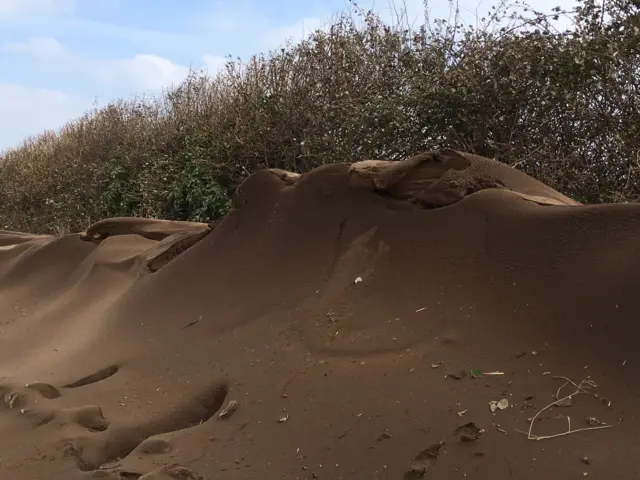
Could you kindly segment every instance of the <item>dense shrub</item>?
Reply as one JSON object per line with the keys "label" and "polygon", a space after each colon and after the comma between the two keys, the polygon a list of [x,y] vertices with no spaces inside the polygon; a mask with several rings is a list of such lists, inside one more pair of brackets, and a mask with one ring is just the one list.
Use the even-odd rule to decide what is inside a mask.
{"label": "dense shrub", "polygon": [[[268,166],[303,172],[320,164],[374,158],[397,159],[424,150],[447,146],[494,157],[521,169],[582,202],[636,201],[640,195],[640,10],[637,0],[580,1],[575,11],[537,12],[522,5],[493,7],[491,16],[472,26],[453,21],[433,20],[415,28],[385,24],[372,13],[340,16],[330,27],[314,33],[307,40],[244,62],[229,60],[223,72],[212,78],[195,71],[180,85],[157,97],[120,101],[88,113],[56,133],[47,132],[0,156],[0,227],[44,233],[84,229],[88,223],[108,216],[132,215],[203,221],[223,216],[229,206],[229,196],[239,181],[256,169]],[[559,16],[572,17],[574,26],[564,32],[553,29]]]}

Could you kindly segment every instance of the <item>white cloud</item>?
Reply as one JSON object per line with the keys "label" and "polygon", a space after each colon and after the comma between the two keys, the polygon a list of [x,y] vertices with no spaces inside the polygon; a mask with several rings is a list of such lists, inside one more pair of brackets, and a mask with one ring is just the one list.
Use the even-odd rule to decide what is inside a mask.
{"label": "white cloud", "polygon": [[35,37],[23,42],[12,42],[6,45],[5,49],[9,52],[28,56],[38,60],[45,61],[65,56],[67,53],[63,46],[54,38],[50,37]]}
{"label": "white cloud", "polygon": [[231,8],[227,5],[217,1],[206,10],[197,13],[193,15],[193,24],[200,31],[207,32],[213,36],[218,36],[234,34],[241,30],[250,34],[265,28],[268,20],[261,15],[240,5],[235,5]]}
{"label": "white cloud", "polygon": [[227,62],[227,58],[221,56],[213,55],[204,55],[202,60],[203,62],[203,67],[210,75],[214,75],[219,72],[223,70]]}
{"label": "white cloud", "polygon": [[[33,88],[14,83],[0,83],[0,151],[17,146],[27,137],[40,134],[45,130],[56,130],[71,120],[80,116],[92,107],[91,99],[51,89]],[[62,48],[58,53],[65,63],[65,69],[72,65],[75,69],[69,73],[74,76],[81,72],[97,81],[96,92],[100,83],[109,85],[116,84],[124,90],[130,89],[132,93],[141,93],[141,91],[156,91],[182,81],[188,74],[188,67],[176,64],[165,58],[155,55],[139,55],[126,59],[96,61],[74,56]],[[202,60],[204,67],[209,73],[214,74],[222,69],[226,61],[224,57],[205,55]],[[49,47],[42,49],[32,48],[16,49],[22,53],[26,53],[38,59],[48,59],[42,54],[54,43],[42,42]],[[24,44],[32,47],[40,43],[31,41]]]}
{"label": "white cloud", "polygon": [[23,85],[8,83],[0,83],[0,151],[20,144],[27,137],[40,134],[45,130],[57,129],[69,120],[80,116],[91,107],[91,102],[59,91],[36,88],[30,88]]}
{"label": "white cloud", "polygon": [[250,10],[245,6],[234,6],[230,8],[228,4],[216,2],[207,10],[194,17],[193,24],[198,31],[206,32],[206,36],[213,38],[223,38],[241,31],[245,42],[253,44],[252,53],[263,53],[267,50],[275,49],[282,46],[289,40],[297,42],[305,38],[312,32],[329,24],[330,11],[315,12],[290,24],[274,23],[274,19],[268,17],[267,15]]}
{"label": "white cloud", "polygon": [[154,54],[138,54],[129,58],[115,59],[96,59],[76,54],[68,50],[54,38],[48,37],[36,37],[23,42],[13,42],[5,46],[5,50],[14,54],[26,56],[35,60],[44,65],[49,61],[55,59],[55,63],[50,65],[52,74],[58,74],[62,72],[71,77],[84,76],[104,85],[124,87],[127,91],[134,90],[157,90],[183,80],[189,72],[189,68],[175,63],[168,59]]}
{"label": "white cloud", "polygon": [[29,15],[42,16],[53,14],[63,14],[75,12],[75,0],[0,0],[0,19],[5,20],[10,20]]}
{"label": "white cloud", "polygon": [[[157,55],[149,54],[138,54],[128,58],[112,59],[97,59],[79,55],[70,51],[54,38],[38,37],[21,42],[15,42],[5,45],[5,51],[34,60],[47,73],[68,85],[65,92],[53,89],[33,88],[17,83],[0,83],[0,151],[17,145],[26,137],[38,134],[45,130],[57,129],[69,121],[81,115],[93,105],[89,98],[109,90],[116,96],[127,97],[136,93],[152,92],[182,81],[188,74],[189,68]],[[216,66],[215,56],[209,56],[206,60],[211,69]],[[77,94],[79,84],[90,85],[80,88],[87,94],[83,97]]]}
{"label": "white cloud", "polygon": [[266,32],[262,39],[262,47],[268,49],[273,49],[284,46],[288,40],[296,43],[306,38],[313,32],[326,26],[328,22],[319,18],[312,17],[302,19],[292,24],[274,28]]}
{"label": "white cloud", "polygon": [[101,81],[112,84],[120,83],[137,89],[148,90],[158,90],[162,88],[182,81],[189,74],[189,68],[175,63],[166,58],[150,54],[138,54],[131,58],[112,60],[87,60],[84,68],[88,74]]}

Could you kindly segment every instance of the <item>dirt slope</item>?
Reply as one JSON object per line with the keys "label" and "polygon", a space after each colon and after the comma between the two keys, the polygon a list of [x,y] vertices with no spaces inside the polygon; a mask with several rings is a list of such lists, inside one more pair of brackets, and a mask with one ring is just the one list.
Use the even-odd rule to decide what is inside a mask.
{"label": "dirt slope", "polygon": [[[584,206],[497,162],[446,150],[396,163],[369,162],[326,166],[301,176],[279,171],[261,171],[248,178],[236,192],[235,209],[218,225],[120,219],[101,221],[84,233],[57,238],[0,231],[0,479],[333,479],[503,479],[640,478],[637,456],[640,440],[640,424],[635,411],[640,398],[639,339],[640,205]],[[539,414],[528,439],[531,418],[553,400],[567,379],[581,384],[582,392]],[[569,416],[571,429],[605,427],[542,440],[535,437],[566,432]],[[568,397],[576,388],[569,383],[556,398]]]}

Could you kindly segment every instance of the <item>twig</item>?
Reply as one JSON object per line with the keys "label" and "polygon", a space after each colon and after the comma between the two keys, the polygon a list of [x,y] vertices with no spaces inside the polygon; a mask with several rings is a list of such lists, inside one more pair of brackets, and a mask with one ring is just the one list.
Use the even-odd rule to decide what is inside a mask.
{"label": "twig", "polygon": [[201,316],[195,320],[192,321],[182,326],[181,329],[183,330],[196,324],[202,319],[202,316]]}
{"label": "twig", "polygon": [[544,436],[533,435],[529,440],[543,440],[556,438],[569,435],[570,434],[587,431],[595,430],[599,430],[604,429],[611,428],[615,425],[600,425],[602,426],[587,427],[571,430],[567,430],[567,431],[556,434]]}
{"label": "twig", "polygon": [[506,456],[503,455],[503,458],[507,466],[509,474],[509,478],[513,478],[513,475],[511,466]]}
{"label": "twig", "polygon": [[[566,436],[570,434],[587,431],[604,429],[613,427],[613,425],[603,425],[573,429],[571,427],[571,421],[569,416],[567,416],[568,426],[567,430],[557,434],[541,436],[532,433],[533,427],[536,420],[543,412],[555,406],[572,399],[575,395],[590,393],[588,389],[597,387],[596,383],[588,378],[583,380],[578,384],[566,377],[556,376],[554,378],[566,381],[557,391],[555,396],[556,400],[538,411],[531,419],[528,432],[517,430],[520,433],[526,434],[529,440],[544,440]],[[568,395],[558,399],[560,393],[569,383],[575,387],[575,391]]]}

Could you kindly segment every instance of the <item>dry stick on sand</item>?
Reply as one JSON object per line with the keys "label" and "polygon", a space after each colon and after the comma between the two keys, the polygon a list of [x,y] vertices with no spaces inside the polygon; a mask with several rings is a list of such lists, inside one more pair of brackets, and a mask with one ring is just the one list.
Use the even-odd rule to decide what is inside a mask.
{"label": "dry stick on sand", "polygon": [[[589,388],[597,388],[597,384],[588,378],[583,380],[578,384],[566,377],[557,376],[553,378],[565,380],[565,382],[557,391],[555,396],[556,400],[538,411],[535,416],[531,419],[528,432],[517,431],[526,435],[529,440],[543,440],[556,438],[579,432],[609,428],[613,427],[613,425],[603,425],[574,429],[571,428],[571,421],[569,416],[567,416],[568,425],[568,429],[564,432],[552,435],[539,436],[532,433],[533,427],[536,420],[543,412],[557,405],[561,405],[565,402],[571,401],[574,396],[581,394],[590,394]],[[565,397],[559,398],[561,392],[569,383],[575,387],[575,391]]]}

